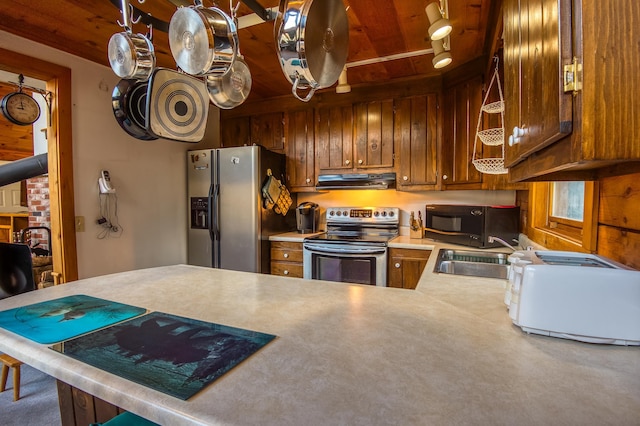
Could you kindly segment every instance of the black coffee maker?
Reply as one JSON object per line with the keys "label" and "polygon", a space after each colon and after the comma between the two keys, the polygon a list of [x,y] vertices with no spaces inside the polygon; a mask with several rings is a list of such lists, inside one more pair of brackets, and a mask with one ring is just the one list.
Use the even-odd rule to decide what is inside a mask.
{"label": "black coffee maker", "polygon": [[310,202],[303,202],[296,207],[296,217],[297,229],[299,233],[310,233],[317,232],[318,228],[320,212],[320,208],[316,203]]}

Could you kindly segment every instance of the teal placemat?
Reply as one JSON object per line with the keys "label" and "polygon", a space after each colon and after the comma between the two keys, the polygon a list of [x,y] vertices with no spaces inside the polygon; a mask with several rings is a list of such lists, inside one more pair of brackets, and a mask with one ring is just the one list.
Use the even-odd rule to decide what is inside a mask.
{"label": "teal placemat", "polygon": [[130,319],[145,313],[147,309],[84,295],[74,295],[8,310],[0,312],[0,327],[39,343],[48,344],[59,342]]}
{"label": "teal placemat", "polygon": [[176,397],[185,400],[233,368],[274,339],[274,335],[181,317],[159,312],[152,312],[146,315],[55,345],[51,348],[80,361],[140,384]]}

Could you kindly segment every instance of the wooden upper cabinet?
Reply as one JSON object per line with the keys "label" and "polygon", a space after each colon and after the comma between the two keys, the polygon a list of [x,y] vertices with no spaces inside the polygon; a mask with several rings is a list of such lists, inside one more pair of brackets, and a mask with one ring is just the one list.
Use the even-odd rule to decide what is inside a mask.
{"label": "wooden upper cabinet", "polygon": [[[633,135],[640,134],[640,97],[637,89],[640,85],[640,57],[637,53],[637,41],[640,37],[640,16],[637,12],[637,2],[630,0],[604,0],[596,2],[574,2],[570,0],[505,0],[503,12],[504,25],[505,99],[508,144],[506,150],[509,178],[513,181],[538,180],[592,180],[602,176],[628,173],[640,168],[640,145]],[[578,81],[575,87],[564,87],[564,82]],[[515,141],[512,134],[515,126],[517,131]],[[575,70],[569,66],[575,62]]]}
{"label": "wooden upper cabinet", "polygon": [[353,168],[353,109],[351,104],[346,106],[339,106],[319,108],[316,113],[316,139],[317,165],[320,172],[332,171],[347,172]]}
{"label": "wooden upper cabinet", "polygon": [[354,105],[354,146],[355,150],[354,165],[354,169],[385,168],[393,168],[393,130],[394,126],[393,107],[393,100],[385,100],[362,103],[358,103]]}
{"label": "wooden upper cabinet", "polygon": [[284,113],[280,112],[272,113],[251,116],[251,142],[255,144],[260,145],[272,151],[281,153],[285,153],[284,142]]}
{"label": "wooden upper cabinet", "polygon": [[[479,189],[482,183],[483,176],[472,163],[475,148],[477,158],[483,158],[483,147],[482,141],[476,141],[476,133],[480,108],[483,100],[483,80],[481,75],[468,80],[464,81],[444,90],[443,103],[445,113],[443,115],[443,135],[441,176],[443,189]],[[493,157],[502,155],[502,150],[498,149],[497,155],[484,155]]]}
{"label": "wooden upper cabinet", "polygon": [[296,192],[312,191],[315,189],[314,150],[314,114],[313,109],[307,109],[305,110],[288,112],[285,116],[285,126],[286,132],[285,136],[287,155],[287,185],[291,191]]}
{"label": "wooden upper cabinet", "polygon": [[397,188],[403,190],[423,190],[434,189],[437,184],[438,144],[438,96],[434,94],[411,97],[397,100],[395,106],[394,137],[399,159],[397,166]]}
{"label": "wooden upper cabinet", "polygon": [[222,147],[234,147],[247,145],[251,145],[251,122],[249,117],[236,117],[234,118],[226,118],[221,122],[220,129],[221,143]]}
{"label": "wooden upper cabinet", "polygon": [[507,144],[505,166],[509,167],[516,164],[533,153],[570,134],[572,130],[573,93],[565,93],[563,87],[563,65],[571,63],[573,59],[571,33],[571,0],[506,0],[504,6],[504,51],[505,73],[505,131]]}

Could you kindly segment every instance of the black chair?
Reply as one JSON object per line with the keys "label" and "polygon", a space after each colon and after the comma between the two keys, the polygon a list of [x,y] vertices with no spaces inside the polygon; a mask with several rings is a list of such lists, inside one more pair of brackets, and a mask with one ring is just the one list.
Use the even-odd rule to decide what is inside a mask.
{"label": "black chair", "polygon": [[33,274],[31,252],[30,248],[24,244],[0,243],[0,299],[2,299],[29,291],[35,290],[35,284]]}
{"label": "black chair", "polygon": [[[23,244],[0,243],[0,299],[6,298],[29,291],[35,290],[35,283],[33,277],[31,250],[27,245]],[[0,379],[0,392],[4,391],[6,387],[6,383],[9,369],[13,370],[14,401],[19,400],[20,386],[20,368],[22,362],[6,354],[0,354],[0,362],[2,365],[2,371]]]}

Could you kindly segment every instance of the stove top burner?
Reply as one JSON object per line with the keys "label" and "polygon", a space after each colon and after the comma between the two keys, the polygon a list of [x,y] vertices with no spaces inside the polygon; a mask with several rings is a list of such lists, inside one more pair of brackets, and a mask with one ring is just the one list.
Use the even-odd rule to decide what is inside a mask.
{"label": "stove top burner", "polygon": [[326,210],[327,233],[312,237],[306,238],[304,242],[333,243],[366,243],[384,245],[398,235],[399,223],[399,209],[387,207],[331,207]]}

